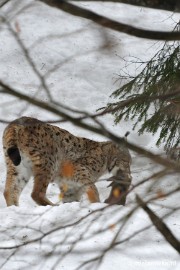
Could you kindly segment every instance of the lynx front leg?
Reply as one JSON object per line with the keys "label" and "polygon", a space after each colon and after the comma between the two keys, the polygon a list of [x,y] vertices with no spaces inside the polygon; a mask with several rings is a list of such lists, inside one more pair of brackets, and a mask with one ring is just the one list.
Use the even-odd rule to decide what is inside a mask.
{"label": "lynx front leg", "polygon": [[[99,202],[99,194],[97,189],[95,185],[87,179],[84,179],[86,183],[86,184],[73,183],[67,180],[67,184],[62,185],[60,189],[61,189],[61,193],[60,196],[63,202],[63,203],[72,202],[76,201],[79,202],[83,194],[86,194],[88,198],[91,203]],[[76,184],[76,187],[73,185]],[[77,190],[77,186],[78,184],[78,188]]]}
{"label": "lynx front leg", "polygon": [[65,183],[60,186],[60,191],[61,191],[60,195],[60,199],[61,199],[63,203],[77,202],[79,202],[81,197],[79,191],[79,187],[78,189],[76,184],[76,187],[72,181],[71,183],[68,179]]}
{"label": "lynx front leg", "polygon": [[85,164],[77,163],[76,168],[76,172],[74,178],[75,182],[79,183],[81,186],[79,190],[80,197],[81,196],[84,194],[86,194],[88,198],[91,203],[100,202],[99,195],[99,193],[93,181],[92,182],[93,177],[92,177],[90,172],[89,171],[84,165]]}
{"label": "lynx front leg", "polygon": [[130,165],[129,163],[122,162],[119,166],[114,168],[112,172],[114,176],[107,180],[112,181],[113,182],[109,185],[112,187],[111,190],[109,197],[105,200],[105,203],[112,204],[114,204],[125,205],[126,201],[126,199],[130,184],[131,184],[131,180]]}
{"label": "lynx front leg", "polygon": [[88,197],[88,198],[91,203],[100,202],[99,195],[98,191],[96,187],[92,182],[91,184],[89,184],[86,188],[86,193]]}
{"label": "lynx front leg", "polygon": [[80,201],[81,198],[83,194],[86,194],[88,198],[91,203],[99,202],[99,194],[97,189],[93,182],[91,181],[91,177],[89,172],[86,167],[77,162],[76,163],[72,163],[68,161],[69,162],[65,162],[62,164],[60,177],[64,179],[63,182],[60,187],[61,191],[61,193],[60,197],[61,197],[63,202],[67,202]]}

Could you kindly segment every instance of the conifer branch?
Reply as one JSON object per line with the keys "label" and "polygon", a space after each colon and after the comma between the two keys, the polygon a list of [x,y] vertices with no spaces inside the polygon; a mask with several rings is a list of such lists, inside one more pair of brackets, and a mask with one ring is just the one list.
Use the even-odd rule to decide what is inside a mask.
{"label": "conifer branch", "polygon": [[[160,135],[157,141],[157,146],[164,142],[166,151],[172,148],[178,147],[180,143],[180,91],[179,93],[180,85],[180,64],[179,60],[180,54],[180,48],[179,43],[175,42],[172,45],[166,42],[161,50],[156,53],[154,57],[150,60],[139,74],[121,87],[113,92],[112,96],[120,101],[109,103],[104,111],[114,114],[115,118],[115,124],[119,123],[122,119],[129,120],[135,120],[134,129],[141,122],[141,126],[138,131],[140,135],[145,132],[150,132],[154,135],[160,128]],[[177,24],[175,30],[179,30],[179,24]]]}

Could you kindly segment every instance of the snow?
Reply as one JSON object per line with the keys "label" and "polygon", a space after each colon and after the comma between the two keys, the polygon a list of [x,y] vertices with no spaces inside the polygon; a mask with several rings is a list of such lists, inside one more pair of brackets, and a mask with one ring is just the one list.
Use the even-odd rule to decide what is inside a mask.
{"label": "snow", "polygon": [[[51,91],[52,97],[62,104],[94,114],[98,108],[105,106],[110,99],[110,94],[119,86],[118,75],[125,64],[122,58],[132,59],[134,56],[144,60],[150,59],[157,50],[161,47],[163,43],[137,38],[109,30],[105,30],[89,21],[69,15],[56,9],[51,8],[36,1],[25,0],[21,1],[12,1],[1,9],[0,16],[10,19],[13,29],[20,28],[19,34],[24,46],[28,48],[39,73],[45,76],[45,82]],[[80,203],[59,204],[55,207],[41,207],[36,205],[30,197],[33,184],[33,178],[27,185],[20,198],[20,207],[6,207],[3,195],[6,170],[1,146],[0,164],[1,170],[0,195],[0,213],[1,217],[0,234],[0,269],[5,270],[34,269],[32,270],[48,269],[74,270],[85,261],[99,255],[101,251],[107,248],[123,222],[122,217],[132,211],[135,193],[129,194],[127,207],[115,206],[108,207],[103,203],[89,204],[84,197]],[[146,231],[137,233],[135,237],[107,252],[100,265],[94,264],[84,266],[84,269],[116,270],[153,269],[179,269],[180,264],[178,254],[163,238],[151,224],[146,214],[141,210],[136,210],[122,229],[117,240],[121,241],[146,227]],[[43,90],[39,79],[28,62],[21,49],[5,23],[0,24],[0,79],[26,94],[34,96],[43,101],[47,101],[47,96]],[[179,21],[179,15],[168,12],[141,8],[115,3],[91,3],[87,2],[78,4],[114,19],[137,26],[151,29],[172,30],[174,26],[174,21]],[[12,120],[23,114],[45,120],[58,119],[53,114],[16,100],[12,97],[1,94],[0,119]],[[129,140],[152,151],[158,151],[155,145],[157,137],[146,133],[140,137],[132,129],[132,123],[122,122],[119,126],[114,125],[112,116],[106,115],[101,118],[102,123],[112,132],[121,136],[130,131]],[[179,212],[168,215],[170,211],[166,206],[178,206],[179,199],[178,194],[165,198],[159,199],[159,205],[150,205],[159,217],[166,215],[166,223],[177,237],[180,232],[180,226],[178,222]],[[160,169],[149,160],[132,153],[132,175],[134,184]],[[67,121],[58,125],[78,136],[83,136],[100,141],[105,139],[104,137],[77,127]],[[160,182],[149,192],[150,196],[160,188],[164,190],[173,188],[179,177],[176,175],[165,180],[162,187]],[[102,203],[108,195],[107,183],[103,179],[97,183]],[[48,191],[48,197],[55,202],[59,202],[59,192],[55,184],[50,184]],[[143,198],[151,184],[138,187],[136,191]],[[129,65],[126,72],[133,73],[140,72]],[[6,125],[0,123],[0,130],[1,136]],[[43,234],[48,234],[40,241],[35,241],[38,237],[42,238]],[[20,247],[16,249],[6,249],[15,245]],[[30,245],[23,244],[29,241],[33,241]],[[109,48],[103,47],[108,42]],[[21,10],[26,5],[30,6]],[[78,243],[73,245],[78,238]]]}

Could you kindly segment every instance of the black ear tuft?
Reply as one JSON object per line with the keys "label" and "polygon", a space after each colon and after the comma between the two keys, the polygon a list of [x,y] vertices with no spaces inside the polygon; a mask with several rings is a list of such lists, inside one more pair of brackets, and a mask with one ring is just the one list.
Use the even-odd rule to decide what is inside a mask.
{"label": "black ear tuft", "polygon": [[12,147],[8,149],[7,152],[7,153],[9,157],[12,161],[15,166],[18,166],[20,164],[21,160],[21,158],[19,150],[17,147]]}

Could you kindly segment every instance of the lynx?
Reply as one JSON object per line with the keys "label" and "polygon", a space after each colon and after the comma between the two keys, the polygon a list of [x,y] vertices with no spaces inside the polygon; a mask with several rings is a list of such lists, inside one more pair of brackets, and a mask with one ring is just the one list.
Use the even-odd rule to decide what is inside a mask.
{"label": "lynx", "polygon": [[98,142],[85,138],[77,137],[65,130],[60,128],[43,122],[34,118],[26,117],[22,117],[15,120],[8,125],[4,131],[3,138],[3,146],[7,168],[7,175],[4,196],[8,207],[14,205],[19,206],[19,197],[23,189],[31,176],[34,176],[34,183],[33,190],[31,195],[34,201],[39,205],[54,205],[46,196],[46,191],[50,182],[56,182],[61,190],[61,197],[63,202],[68,202],[79,201],[85,192],[90,202],[99,202],[99,195],[95,183],[101,176],[108,172],[114,175],[108,180],[112,180],[112,189],[108,198],[105,202],[110,204],[115,203],[125,205],[126,195],[131,182],[130,167],[131,158],[127,148],[124,144],[119,146],[109,141],[105,142]]}

